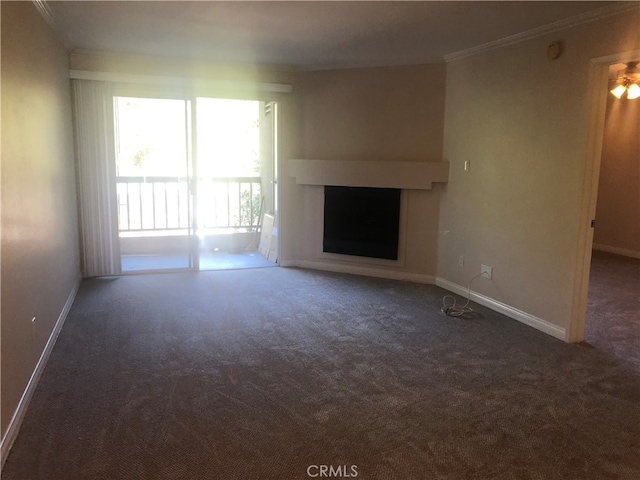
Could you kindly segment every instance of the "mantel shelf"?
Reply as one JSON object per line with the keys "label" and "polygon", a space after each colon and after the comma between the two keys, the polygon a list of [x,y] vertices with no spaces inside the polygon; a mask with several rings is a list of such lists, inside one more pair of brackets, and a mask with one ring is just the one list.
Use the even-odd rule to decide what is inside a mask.
{"label": "mantel shelf", "polygon": [[418,190],[432,190],[432,183],[439,182],[446,183],[448,180],[449,162],[404,162],[382,161],[349,161],[290,159],[288,163],[288,175],[295,178],[298,185],[319,185],[390,188]]}

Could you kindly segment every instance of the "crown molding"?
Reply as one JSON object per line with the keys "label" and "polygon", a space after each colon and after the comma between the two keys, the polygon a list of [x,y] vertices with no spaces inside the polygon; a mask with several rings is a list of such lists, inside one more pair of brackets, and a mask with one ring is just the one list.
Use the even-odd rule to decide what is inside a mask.
{"label": "crown molding", "polygon": [[625,1],[618,4],[604,7],[572,17],[506,37],[480,45],[446,55],[443,58],[447,63],[473,56],[489,51],[522,42],[565,29],[589,23],[617,15],[634,11],[640,11],[640,4],[636,1]]}

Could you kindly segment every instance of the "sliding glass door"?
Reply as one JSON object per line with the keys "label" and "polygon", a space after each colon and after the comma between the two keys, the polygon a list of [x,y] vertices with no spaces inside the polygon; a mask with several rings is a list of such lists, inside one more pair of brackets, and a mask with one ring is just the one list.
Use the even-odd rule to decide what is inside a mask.
{"label": "sliding glass door", "polygon": [[191,150],[191,100],[164,98],[146,98],[131,96],[116,96],[114,100],[116,175],[118,206],[118,227],[123,272],[171,270],[196,268],[196,243],[194,239],[194,219],[192,185],[193,164]]}
{"label": "sliding glass door", "polygon": [[276,120],[276,104],[262,101],[212,98],[206,97],[151,98],[127,91],[114,97],[116,181],[119,243],[123,273],[185,269],[206,270],[274,266],[277,259],[277,210],[275,198]]}
{"label": "sliding glass door", "polygon": [[[197,185],[197,233],[199,241],[199,265],[201,270],[262,267],[275,265],[275,253],[269,258],[269,245],[264,246],[265,242],[271,243],[271,236],[266,241],[261,233],[265,215],[273,217],[273,194],[274,180],[273,131],[270,123],[264,119],[276,113],[262,101],[197,97],[196,102],[196,142],[198,178]],[[266,251],[260,253],[261,240]],[[271,224],[268,234],[274,230]]]}

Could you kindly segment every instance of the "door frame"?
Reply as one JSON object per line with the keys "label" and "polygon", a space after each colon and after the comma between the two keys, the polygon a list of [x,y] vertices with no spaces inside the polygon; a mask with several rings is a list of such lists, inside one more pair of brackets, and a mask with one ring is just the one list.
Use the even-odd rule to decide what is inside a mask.
{"label": "door frame", "polygon": [[[196,270],[200,272],[200,243],[198,235],[198,205],[197,184],[198,173],[197,134],[198,130],[197,117],[197,98],[205,98],[223,100],[231,100],[257,102],[265,107],[268,103],[273,105],[273,121],[269,132],[272,138],[272,154],[271,158],[272,168],[272,181],[275,222],[274,227],[279,233],[281,213],[278,211],[281,204],[279,179],[280,171],[280,117],[281,99],[274,95],[258,95],[242,94],[238,95],[210,90],[190,92],[192,119],[192,135],[193,171],[194,179],[192,188],[194,197],[194,241],[197,245],[195,262]],[[276,239],[276,266],[280,266],[280,246],[281,238],[279,234]],[[262,168],[259,179],[264,180]]]}
{"label": "door frame", "polygon": [[574,275],[573,295],[570,321],[565,336],[565,340],[572,343],[585,341],[585,333],[588,293],[594,230],[592,223],[595,219],[605,122],[609,75],[609,65],[627,62],[640,59],[640,50],[632,50],[602,57],[593,58],[590,63],[588,82],[588,110],[587,139],[584,174],[579,221],[578,245]]}
{"label": "door frame", "polygon": [[283,100],[278,93],[289,93],[288,89],[274,93],[260,92],[231,92],[224,89],[212,88],[195,88],[191,85],[187,86],[179,86],[160,84],[151,85],[144,82],[136,83],[113,83],[113,98],[120,96],[127,96],[131,97],[182,100],[189,103],[191,114],[187,126],[190,131],[188,148],[189,162],[189,189],[191,200],[190,236],[189,261],[190,267],[171,269],[143,270],[123,273],[129,274],[174,272],[185,271],[200,271],[199,263],[200,255],[200,244],[197,234],[198,221],[197,216],[197,204],[198,200],[196,179],[198,174],[197,145],[197,97],[203,97],[234,100],[247,100],[274,104],[273,146],[274,206],[276,211],[275,226],[278,232],[276,243],[276,252],[277,256],[276,265],[280,266],[282,236],[280,231],[282,211],[280,180],[281,168],[281,105]]}
{"label": "door frame", "polygon": [[[140,270],[121,272],[122,275],[194,271],[198,271],[199,245],[196,234],[196,217],[195,213],[196,203],[196,194],[193,179],[197,172],[195,150],[193,140],[195,133],[194,115],[195,111],[194,96],[183,88],[173,87],[140,85],[136,84],[114,84],[112,92],[113,102],[118,97],[125,97],[164,100],[179,100],[185,102],[186,152],[187,160],[186,168],[188,189],[189,207],[188,248],[188,267],[164,268],[148,270]],[[113,121],[116,122],[115,111]],[[113,162],[116,160],[114,155]]]}

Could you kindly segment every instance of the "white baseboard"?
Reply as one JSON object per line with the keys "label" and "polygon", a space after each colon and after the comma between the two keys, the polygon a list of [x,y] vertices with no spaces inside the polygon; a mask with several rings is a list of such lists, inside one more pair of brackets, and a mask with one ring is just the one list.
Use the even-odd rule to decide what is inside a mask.
{"label": "white baseboard", "polygon": [[341,273],[345,273],[373,277],[427,284],[435,284],[435,276],[396,270],[390,270],[350,264],[343,264],[326,262],[308,261],[295,261],[295,267]]}
{"label": "white baseboard", "polygon": [[296,261],[294,260],[279,260],[278,262],[278,266],[285,268],[293,268],[297,266]]}
{"label": "white baseboard", "polygon": [[[279,264],[283,267],[296,267],[341,273],[345,273],[421,283],[426,284],[433,284],[460,295],[466,297],[469,292],[466,288],[439,277],[421,274],[350,265],[312,261],[300,261],[290,260]],[[484,295],[471,291],[471,300],[488,308],[543,332],[566,342],[566,330],[563,328]]]}
{"label": "white baseboard", "polygon": [[0,442],[0,469],[3,467],[13,444],[18,435],[26,411],[37,386],[56,341],[77,294],[82,279],[78,279],[72,289],[51,333],[40,357],[31,376],[10,422],[5,435]]}
{"label": "white baseboard", "polygon": [[638,259],[640,259],[640,251],[636,251],[632,250],[600,244],[594,243],[592,249],[600,251]]}
{"label": "white baseboard", "polygon": [[[502,314],[550,335],[564,341],[566,337],[566,333],[565,329],[513,307],[476,292],[472,291],[470,295],[471,300],[490,309]],[[445,289],[453,292],[464,297],[468,296],[468,289],[459,285],[437,276],[435,284]]]}

